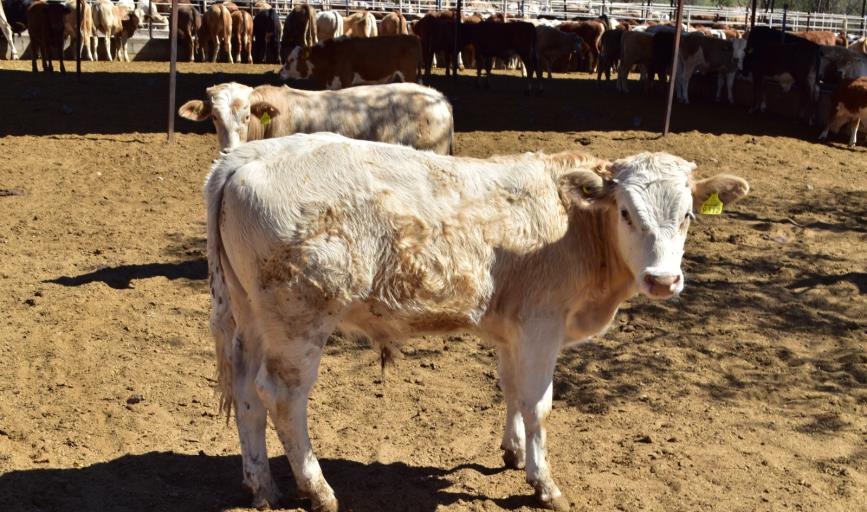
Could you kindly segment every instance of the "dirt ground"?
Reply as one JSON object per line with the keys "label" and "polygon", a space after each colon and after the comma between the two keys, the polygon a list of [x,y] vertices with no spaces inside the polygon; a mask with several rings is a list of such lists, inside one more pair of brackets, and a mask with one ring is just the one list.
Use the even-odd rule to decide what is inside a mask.
{"label": "dirt ground", "polygon": [[[685,258],[686,289],[679,299],[661,304],[638,298],[624,306],[607,335],[562,354],[555,379],[555,404],[548,425],[549,456],[556,480],[578,510],[867,511],[867,150],[847,151],[843,137],[829,145],[814,142],[815,131],[786,118],[750,116],[740,109],[704,103],[675,108],[672,135],[660,139],[663,96],[619,95],[580,76],[558,77],[541,98],[526,98],[517,77],[497,77],[490,92],[477,92],[469,78],[435,83],[454,101],[459,156],[582,147],[602,157],[615,158],[646,150],[667,150],[697,162],[699,175],[730,172],[749,179],[753,194],[718,217],[703,217],[693,224]],[[29,74],[29,63],[0,62],[0,334],[0,511],[212,511],[246,507],[236,432],[217,412],[208,311],[202,182],[217,150],[212,126],[177,120],[177,141],[166,143],[167,63],[86,63],[84,79]],[[522,472],[503,470],[498,446],[505,415],[492,350],[470,335],[413,339],[382,378],[376,353],[338,336],[329,343],[310,405],[311,436],[325,474],[348,511],[531,510],[534,502]],[[270,66],[180,65],[178,103],[201,96],[206,86],[231,80],[254,84],[276,81]],[[271,461],[289,509],[303,508],[273,430],[268,432]]]}

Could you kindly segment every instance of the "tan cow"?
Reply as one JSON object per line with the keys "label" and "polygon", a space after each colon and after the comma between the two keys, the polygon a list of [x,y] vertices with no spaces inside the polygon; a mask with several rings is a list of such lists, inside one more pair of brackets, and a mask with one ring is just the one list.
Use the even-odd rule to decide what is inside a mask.
{"label": "tan cow", "polygon": [[409,32],[406,19],[400,12],[390,12],[380,20],[378,32],[379,35],[407,35]]}
{"label": "tan cow", "polygon": [[[253,88],[237,83],[226,83],[206,89],[207,99],[187,101],[179,110],[180,116],[193,121],[212,120],[217,132],[221,150],[231,149],[245,141],[279,137],[296,133],[335,132],[356,139],[395,143],[444,154],[452,153],[453,121],[451,105],[443,94],[433,89],[410,83],[355,87],[336,91],[309,91],[265,85]],[[365,108],[346,108],[345,105],[365,105]]]}
{"label": "tan cow", "polygon": [[360,11],[344,18],[344,35],[355,38],[369,38],[378,36],[376,20],[370,12],[366,11]]}
{"label": "tan cow", "polygon": [[[110,62],[116,57],[120,60],[130,61],[127,51],[127,43],[134,33],[144,16],[144,12],[137,8],[132,8],[127,4],[114,4],[109,0],[96,0],[92,7],[93,28],[92,37],[92,52],[94,60],[98,60],[98,40],[97,31],[103,33],[107,58]],[[117,38],[113,53],[111,40]]]}
{"label": "tan cow", "polygon": [[412,336],[470,331],[497,348],[506,419],[502,445],[507,466],[524,469],[540,506],[568,510],[569,503],[556,484],[547,458],[545,421],[552,408],[553,375],[560,350],[605,332],[623,302],[639,294],[658,301],[676,296],[683,290],[682,256],[694,206],[715,193],[726,205],[748,194],[746,181],[726,174],[699,181],[691,175],[696,165],[666,153],[644,153],[610,163],[575,151],[550,155],[529,153],[485,159],[444,156],[397,145],[348,139],[335,134],[321,133],[250,142],[220,156],[205,184],[209,280],[212,299],[211,317],[223,411],[235,410],[240,441],[244,479],[257,507],[276,504],[279,494],[270,472],[265,434],[268,414],[279,435],[302,496],[310,499],[312,511],[337,512],[339,503],[322,472],[308,437],[307,402],[328,337],[336,329],[363,334],[378,345],[384,359]]}
{"label": "tan cow", "polygon": [[232,34],[232,20],[230,11],[225,5],[219,4],[211,4],[203,15],[202,27],[200,32],[199,43],[205,60],[216,62],[221,49],[225,53],[228,62],[233,63],[232,44],[231,40]]}
{"label": "tan cow", "polygon": [[628,74],[635,66],[639,66],[641,70],[641,79],[644,83],[644,88],[646,92],[649,88],[651,80],[649,76],[649,72],[653,57],[653,35],[644,31],[635,31],[632,30],[623,32],[621,43],[621,52],[616,89],[621,92],[628,92]]}
{"label": "tan cow", "polygon": [[242,10],[237,10],[231,13],[232,25],[232,44],[236,52],[234,61],[242,63],[242,53],[246,53],[246,63],[252,63],[253,19],[249,12]]}
{"label": "tan cow", "polygon": [[823,130],[819,137],[821,141],[827,138],[829,131],[837,132],[844,124],[848,124],[851,130],[848,148],[855,149],[859,127],[867,126],[867,75],[853,79],[845,79],[836,89],[832,105],[834,109]]}
{"label": "tan cow", "polygon": [[[80,51],[82,56],[86,55],[88,60],[94,61],[94,57],[89,42],[93,34],[93,28],[92,11],[89,3],[85,0],[77,0],[80,5],[81,18]],[[66,2],[70,12],[64,17],[64,40],[69,39],[69,46],[75,44],[76,38],[77,21],[75,0],[69,0]]]}

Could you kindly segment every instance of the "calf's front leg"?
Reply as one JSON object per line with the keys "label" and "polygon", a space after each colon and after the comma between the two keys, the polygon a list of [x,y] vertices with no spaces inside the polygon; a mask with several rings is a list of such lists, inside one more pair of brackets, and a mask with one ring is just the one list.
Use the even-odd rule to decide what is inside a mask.
{"label": "calf's front leg", "polygon": [[498,371],[500,379],[500,384],[506,406],[506,414],[505,427],[501,445],[505,467],[513,469],[523,469],[526,465],[526,440],[523,420],[521,413],[517,385],[516,367],[514,349],[510,347],[498,347]]}
{"label": "calf's front leg", "polygon": [[533,487],[540,505],[546,508],[561,511],[570,510],[569,502],[556,485],[547,461],[545,421],[552,408],[553,373],[564,332],[563,322],[555,318],[548,318],[531,321],[523,326],[524,335],[519,339],[516,349],[516,376],[519,406],[525,432],[526,454],[526,480]]}

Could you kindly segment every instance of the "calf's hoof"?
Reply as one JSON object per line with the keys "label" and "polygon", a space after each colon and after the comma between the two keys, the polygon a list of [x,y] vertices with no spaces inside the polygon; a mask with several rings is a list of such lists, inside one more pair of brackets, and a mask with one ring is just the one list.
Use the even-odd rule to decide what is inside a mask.
{"label": "calf's hoof", "polygon": [[515,451],[508,449],[504,449],[502,456],[504,464],[507,469],[512,469],[519,470],[525,468],[525,458],[523,454],[520,454]]}
{"label": "calf's hoof", "polygon": [[320,499],[315,497],[311,499],[311,508],[312,512],[339,512],[339,505],[337,499],[332,495],[324,499]]}
{"label": "calf's hoof", "polygon": [[536,498],[541,508],[562,512],[568,512],[571,508],[569,501],[563,494],[561,494],[555,497],[546,496],[538,490],[536,493]]}

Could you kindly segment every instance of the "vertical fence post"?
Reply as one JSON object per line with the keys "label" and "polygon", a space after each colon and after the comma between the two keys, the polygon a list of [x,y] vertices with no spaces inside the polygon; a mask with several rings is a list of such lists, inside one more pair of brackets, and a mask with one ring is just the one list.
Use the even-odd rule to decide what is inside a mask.
{"label": "vertical fence post", "polygon": [[176,73],[177,51],[177,26],[178,0],[172,0],[170,35],[170,65],[169,88],[168,132],[167,137],[169,142],[172,142],[174,138],[174,128],[176,96]]}
{"label": "vertical fence post", "polygon": [[674,50],[668,97],[664,127],[663,136],[669,134],[670,122],[675,86],[677,79],[679,51],[680,41],[682,29],[682,13],[684,0],[678,0],[676,15],[675,37]]}
{"label": "vertical fence post", "polygon": [[[81,80],[81,27],[82,17],[81,0],[76,0],[76,32],[75,45],[76,67],[76,78],[79,83]],[[11,39],[8,44],[12,44]],[[86,44],[90,44],[89,40]],[[31,51],[35,51],[35,49],[31,49]]]}
{"label": "vertical fence post", "polygon": [[784,4],[783,7],[782,29],[784,33],[787,29],[787,18],[788,4]]}
{"label": "vertical fence post", "polygon": [[153,11],[153,7],[152,0],[148,0],[148,31],[149,39],[153,39],[153,33],[152,29],[153,21],[152,15]]}

